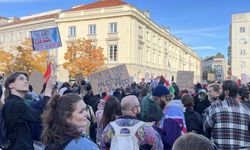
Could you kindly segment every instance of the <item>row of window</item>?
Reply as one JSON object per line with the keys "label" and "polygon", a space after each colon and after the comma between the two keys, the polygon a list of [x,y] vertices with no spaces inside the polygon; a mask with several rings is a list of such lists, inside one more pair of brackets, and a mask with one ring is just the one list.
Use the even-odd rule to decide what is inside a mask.
{"label": "row of window", "polygon": [[[154,44],[158,43],[161,47],[162,43],[160,38],[159,37],[157,42],[157,38],[156,35],[153,35],[152,41]],[[138,27],[139,31],[139,37],[143,39],[144,38],[143,35],[143,30],[141,26]],[[150,32],[148,30],[146,33],[146,40],[149,41],[151,40]],[[167,43],[166,41],[165,44]]]}
{"label": "row of window", "polygon": [[9,42],[20,41],[24,39],[22,38],[26,38],[30,37],[30,31],[21,31],[19,32],[12,32],[9,34],[4,34],[0,35],[0,43],[3,43],[9,41]]}
{"label": "row of window", "polygon": [[[75,37],[76,35],[76,26],[69,26],[68,31],[68,35],[71,37]],[[97,34],[96,33],[96,24],[92,24],[88,26],[88,34],[93,35]],[[109,23],[109,33],[117,33],[117,23]]]}

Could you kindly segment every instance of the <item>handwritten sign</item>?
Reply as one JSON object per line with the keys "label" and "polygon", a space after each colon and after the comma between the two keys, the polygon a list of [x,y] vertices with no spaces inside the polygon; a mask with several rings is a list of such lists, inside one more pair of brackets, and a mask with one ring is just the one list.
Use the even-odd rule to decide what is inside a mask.
{"label": "handwritten sign", "polygon": [[42,29],[42,30],[31,31],[31,35],[33,50],[46,50],[54,48],[60,47],[62,46],[60,36],[59,31],[57,27],[53,27],[55,28]]}
{"label": "handwritten sign", "polygon": [[43,76],[44,75],[39,72],[35,70],[33,70],[30,77],[29,82],[30,85],[32,85],[33,89],[35,92],[35,93],[40,94],[41,90],[42,90],[44,81]]}
{"label": "handwritten sign", "polygon": [[110,92],[110,91],[118,88],[125,87],[129,85],[131,85],[131,79],[128,73],[128,71],[126,67],[126,65],[120,65],[115,67],[107,69],[103,71],[95,73],[89,76],[88,79],[90,82],[94,95],[105,92]]}
{"label": "handwritten sign", "polygon": [[208,73],[207,78],[208,81],[214,81],[215,79],[215,74],[213,73]]}
{"label": "handwritten sign", "polygon": [[185,89],[191,89],[189,88],[193,87],[194,81],[194,72],[192,71],[178,71],[177,74],[177,85],[180,87],[178,88],[182,90]]}

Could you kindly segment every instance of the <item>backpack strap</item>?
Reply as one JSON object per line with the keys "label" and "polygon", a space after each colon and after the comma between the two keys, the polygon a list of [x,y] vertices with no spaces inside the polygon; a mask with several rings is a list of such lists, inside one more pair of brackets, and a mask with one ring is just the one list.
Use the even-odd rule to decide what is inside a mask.
{"label": "backpack strap", "polygon": [[142,121],[140,121],[134,125],[132,126],[118,126],[115,122],[114,120],[112,123],[111,121],[111,126],[112,126],[114,130],[116,135],[120,135],[121,130],[124,129],[128,129],[129,130],[131,135],[135,135],[135,134],[140,127],[144,124],[146,123]]}

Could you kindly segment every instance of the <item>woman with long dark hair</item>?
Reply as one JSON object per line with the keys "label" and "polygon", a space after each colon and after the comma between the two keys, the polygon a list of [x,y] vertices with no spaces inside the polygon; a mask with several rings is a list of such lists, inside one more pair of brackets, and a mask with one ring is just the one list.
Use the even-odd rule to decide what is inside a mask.
{"label": "woman with long dark hair", "polygon": [[121,109],[120,102],[117,98],[113,96],[109,96],[105,103],[104,108],[100,122],[98,120],[97,123],[97,135],[96,140],[98,145],[100,146],[100,142],[102,134],[103,131],[108,124],[113,121],[117,119],[119,115],[120,117],[121,115]]}
{"label": "woman with long dark hair", "polygon": [[98,150],[97,145],[91,141],[89,137],[84,134],[84,129],[87,124],[87,106],[79,95],[72,93],[61,96],[56,94],[47,105],[47,109],[44,113],[42,118],[43,122],[43,131],[41,139],[42,139],[42,143],[46,145],[46,150],[70,150],[74,149],[81,150]]}

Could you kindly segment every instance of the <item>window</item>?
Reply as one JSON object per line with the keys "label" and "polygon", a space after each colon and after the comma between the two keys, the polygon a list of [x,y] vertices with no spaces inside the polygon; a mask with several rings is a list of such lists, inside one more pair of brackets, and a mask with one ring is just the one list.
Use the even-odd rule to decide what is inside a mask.
{"label": "window", "polygon": [[117,61],[117,45],[110,45],[110,56],[109,54],[110,58],[110,61]]}
{"label": "window", "polygon": [[143,60],[143,52],[142,47],[139,47],[138,50],[138,63],[141,64],[142,64]]}
{"label": "window", "polygon": [[246,53],[245,49],[241,49],[240,55],[241,54],[242,55],[246,55]]}
{"label": "window", "polygon": [[13,39],[13,33],[11,33],[10,36],[10,40],[12,43]]}
{"label": "window", "polygon": [[147,40],[150,41],[150,34],[147,30]]}
{"label": "window", "polygon": [[143,33],[142,28],[143,27],[139,26],[139,36],[142,37],[143,37]]}
{"label": "window", "polygon": [[155,52],[153,52],[152,61],[152,63],[155,63]]}
{"label": "window", "polygon": [[241,61],[241,65],[240,63],[241,67],[241,68],[245,68],[246,66],[246,62],[245,61]]}
{"label": "window", "polygon": [[156,38],[154,34],[153,37],[153,43],[156,43]]}
{"label": "window", "polygon": [[76,26],[71,26],[69,27],[68,36],[75,37],[76,35]]}
{"label": "window", "polygon": [[17,39],[19,40],[23,39],[22,38],[23,33],[21,32],[19,32],[17,36]]}
{"label": "window", "polygon": [[96,34],[96,25],[89,25],[89,34],[93,34],[91,35]]}
{"label": "window", "polygon": [[146,52],[146,61],[149,62],[150,62],[150,51],[148,49]]}
{"label": "window", "polygon": [[245,27],[240,27],[240,33],[245,33]]}
{"label": "window", "polygon": [[0,35],[0,43],[3,43],[4,41],[4,35]]}
{"label": "window", "polygon": [[246,38],[241,38],[240,40],[240,44],[244,45],[247,44]]}
{"label": "window", "polygon": [[96,45],[91,45],[91,49],[95,49],[94,50],[96,49]]}
{"label": "window", "polygon": [[117,23],[110,23],[110,33],[116,33],[117,31]]}

